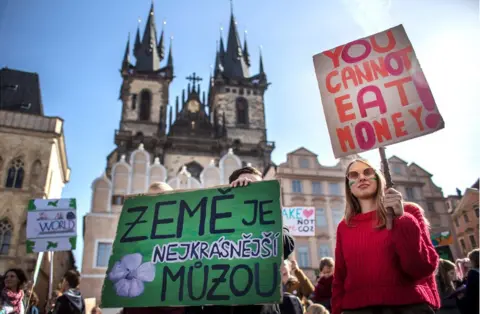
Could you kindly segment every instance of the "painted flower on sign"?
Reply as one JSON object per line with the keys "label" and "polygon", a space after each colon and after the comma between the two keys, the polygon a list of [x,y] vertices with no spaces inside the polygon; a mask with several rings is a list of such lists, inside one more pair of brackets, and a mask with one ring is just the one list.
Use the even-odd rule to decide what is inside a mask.
{"label": "painted flower on sign", "polygon": [[117,296],[134,298],[140,295],[144,292],[144,282],[152,282],[155,277],[155,266],[150,262],[146,262],[142,264],[142,255],[138,253],[130,254],[123,256],[121,260],[116,262],[108,275],[108,277],[114,284]]}

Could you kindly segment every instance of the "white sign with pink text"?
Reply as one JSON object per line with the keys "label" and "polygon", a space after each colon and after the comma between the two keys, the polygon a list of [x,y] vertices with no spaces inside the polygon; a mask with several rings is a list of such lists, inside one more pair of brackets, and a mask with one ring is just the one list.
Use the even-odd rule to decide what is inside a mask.
{"label": "white sign with pink text", "polygon": [[283,224],[288,227],[292,236],[315,236],[315,207],[283,207],[282,212]]}

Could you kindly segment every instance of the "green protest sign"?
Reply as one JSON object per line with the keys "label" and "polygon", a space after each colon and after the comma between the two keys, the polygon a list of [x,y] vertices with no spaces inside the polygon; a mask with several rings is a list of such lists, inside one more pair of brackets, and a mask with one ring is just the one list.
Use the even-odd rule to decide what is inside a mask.
{"label": "green protest sign", "polygon": [[124,203],[102,292],[102,308],[205,305],[237,305],[271,303],[278,303],[281,299],[280,284],[280,269],[283,253],[279,181],[265,181],[252,184],[246,187],[208,189],[149,196],[143,195],[128,199]]}

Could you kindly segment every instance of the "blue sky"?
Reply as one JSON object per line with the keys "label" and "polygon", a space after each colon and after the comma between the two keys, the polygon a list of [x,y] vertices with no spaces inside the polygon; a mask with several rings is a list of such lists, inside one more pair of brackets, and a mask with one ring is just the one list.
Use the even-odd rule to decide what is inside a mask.
{"label": "blue sky", "polygon": [[[277,144],[272,159],[277,163],[284,161],[287,153],[303,146],[317,153],[321,164],[330,165],[335,163],[325,122],[312,61],[312,55],[398,24],[403,24],[415,49],[447,127],[434,134],[389,147],[387,155],[395,154],[408,162],[415,162],[434,175],[433,181],[444,189],[445,194],[454,194],[456,186],[463,189],[474,183],[480,172],[478,140],[480,133],[477,123],[480,113],[479,96],[480,76],[476,70],[480,69],[479,18],[478,0],[342,0],[338,1],[316,0],[303,0],[296,5],[287,0],[235,0],[234,9],[240,33],[247,29],[253,74],[258,70],[258,48],[263,45],[265,71],[272,84],[266,94],[266,109],[268,137]],[[63,197],[76,197],[82,215],[90,210],[91,182],[104,171],[107,154],[113,150],[114,131],[119,125],[121,106],[118,96],[121,80],[119,71],[128,33],[135,34],[139,17],[143,27],[150,5],[150,0],[67,1],[63,0],[1,0],[0,5],[0,65],[40,74],[45,114],[64,118],[68,159],[72,172],[71,180],[64,190]],[[171,103],[187,84],[185,77],[195,72],[207,80],[215,55],[215,48],[221,26],[225,26],[224,39],[227,35],[230,9],[230,1],[155,0],[155,10],[157,27],[166,19],[166,35],[174,36],[173,53],[176,78],[172,83],[170,93]],[[80,231],[79,247],[76,252],[77,264],[81,267],[82,240]],[[364,155],[378,163],[377,152],[369,152]]]}

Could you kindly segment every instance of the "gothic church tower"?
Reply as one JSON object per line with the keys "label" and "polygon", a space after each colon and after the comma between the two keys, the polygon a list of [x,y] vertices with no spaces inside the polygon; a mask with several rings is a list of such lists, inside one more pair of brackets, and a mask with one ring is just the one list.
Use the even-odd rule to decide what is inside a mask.
{"label": "gothic church tower", "polygon": [[125,155],[128,159],[133,151],[141,144],[148,153],[165,165],[169,178],[174,176],[184,167],[198,179],[201,172],[213,159],[217,164],[220,157],[228,152],[230,148],[245,164],[249,163],[263,171],[269,163],[274,144],[267,141],[265,119],[264,94],[269,84],[263,68],[263,61],[260,55],[259,74],[250,76],[250,57],[246,41],[241,45],[233,11],[230,17],[230,25],[226,49],[222,37],[216,53],[214,74],[208,82],[208,95],[201,91],[200,79],[195,73],[187,78],[191,82],[180,98],[176,97],[175,106],[169,106],[169,87],[174,77],[172,46],[165,57],[164,31],[157,37],[154,8],[152,3],[143,35],[137,30],[133,50],[135,64],[130,63],[130,42],[128,40],[120,72],[123,80],[120,93],[122,104],[122,112],[119,130],[115,132],[115,149],[107,158],[107,175],[110,175],[112,165]]}

